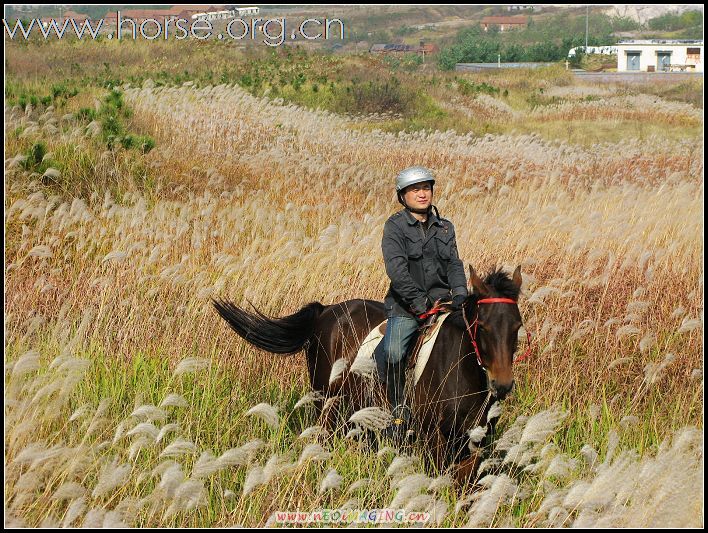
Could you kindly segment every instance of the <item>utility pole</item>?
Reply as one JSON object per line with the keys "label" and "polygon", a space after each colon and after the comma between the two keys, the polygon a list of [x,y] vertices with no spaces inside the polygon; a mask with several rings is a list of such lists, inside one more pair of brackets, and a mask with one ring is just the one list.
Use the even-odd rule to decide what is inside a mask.
{"label": "utility pole", "polygon": [[590,6],[586,5],[586,25],[585,46],[585,51],[584,49],[585,54],[587,54],[588,42],[588,36],[589,16],[589,7]]}

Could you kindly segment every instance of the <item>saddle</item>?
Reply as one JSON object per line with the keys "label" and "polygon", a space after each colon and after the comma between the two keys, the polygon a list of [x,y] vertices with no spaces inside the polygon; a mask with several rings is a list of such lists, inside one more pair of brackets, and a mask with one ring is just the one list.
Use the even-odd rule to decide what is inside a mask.
{"label": "saddle", "polygon": [[[426,366],[436,338],[445,319],[450,313],[441,305],[437,305],[427,313],[426,321],[419,328],[419,336],[409,349],[407,365],[407,372],[414,372],[413,386],[419,380]],[[355,361],[361,358],[371,359],[375,349],[385,334],[387,323],[386,319],[369,333],[362,343],[356,356]],[[412,382],[407,379],[407,384]]]}
{"label": "saddle", "polygon": [[[432,309],[426,313],[426,321],[418,328],[419,334],[408,355],[407,371],[410,371],[416,367],[418,356],[421,353],[423,346],[429,343],[429,347],[424,355],[423,367],[424,369],[438,333],[443,322],[449,314],[444,304],[436,302]],[[420,376],[418,375],[415,380],[416,383]]]}

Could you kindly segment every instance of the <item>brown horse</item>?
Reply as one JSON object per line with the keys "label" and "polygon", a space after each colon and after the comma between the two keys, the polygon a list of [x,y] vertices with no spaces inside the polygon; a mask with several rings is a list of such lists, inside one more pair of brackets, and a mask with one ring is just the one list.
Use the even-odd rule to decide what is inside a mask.
{"label": "brown horse", "polygon": [[[480,300],[492,298],[518,299],[522,279],[519,266],[511,277],[496,268],[482,280],[470,266],[470,279],[473,290],[460,311],[453,312],[443,323],[426,367],[413,391],[412,408],[417,428],[425,450],[430,452],[432,461],[440,471],[450,465],[457,465],[456,476],[460,481],[474,477],[481,458],[479,453],[470,452],[468,430],[487,424],[487,413],[495,399],[503,399],[513,388],[512,362],[522,321],[517,305],[508,302],[479,305]],[[334,362],[343,358],[351,365],[363,340],[372,329],[386,318],[383,303],[367,300],[349,300],[325,306],[317,302],[308,304],[292,315],[281,318],[269,318],[257,310],[252,314],[227,301],[213,301],[216,310],[241,337],[258,348],[278,354],[291,354],[305,349],[311,387],[325,397],[340,396],[349,412],[371,405],[364,378],[353,372],[348,372],[330,385],[330,376]],[[486,429],[494,431],[492,421]]]}

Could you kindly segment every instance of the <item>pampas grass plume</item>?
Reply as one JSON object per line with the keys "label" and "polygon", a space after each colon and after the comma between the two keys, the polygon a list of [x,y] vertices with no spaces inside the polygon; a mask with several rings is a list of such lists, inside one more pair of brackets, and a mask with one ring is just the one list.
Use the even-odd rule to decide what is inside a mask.
{"label": "pampas grass plume", "polygon": [[325,397],[318,391],[313,391],[306,394],[297,402],[293,408],[293,410],[297,409],[300,407],[313,404],[316,401],[322,400]]}
{"label": "pampas grass plume", "polygon": [[307,439],[312,437],[316,437],[320,435],[326,435],[326,431],[323,427],[319,425],[315,425],[307,428],[301,432],[301,434],[296,438],[301,439]]}
{"label": "pampas grass plume", "polygon": [[161,442],[168,433],[173,432],[180,431],[179,425],[175,423],[169,423],[162,427],[156,437],[154,442],[158,443]]}
{"label": "pampas grass plume", "polygon": [[230,449],[223,453],[219,458],[220,463],[226,466],[245,465],[249,463],[260,448],[266,444],[260,439],[254,439],[237,448]]}
{"label": "pampas grass plume", "polygon": [[92,498],[97,498],[105,494],[115,488],[123,484],[132,470],[130,465],[122,465],[118,464],[118,460],[114,459],[111,463],[107,463],[102,469],[97,483],[92,493]]}
{"label": "pampas grass plume", "polygon": [[[54,493],[51,498],[54,500],[73,500],[86,495],[86,489],[82,485],[76,482],[66,482],[59,487]],[[15,488],[17,489],[17,485]]]}
{"label": "pampas grass plume", "polygon": [[393,418],[390,412],[374,406],[361,409],[353,414],[349,419],[349,422],[357,424],[367,429],[374,430],[380,430],[389,426],[392,422]]}
{"label": "pampas grass plume", "polygon": [[29,350],[22,355],[14,364],[12,370],[12,378],[16,379],[30,373],[36,372],[39,368],[40,358],[40,354],[35,350]]}
{"label": "pampas grass plume", "polygon": [[358,480],[354,482],[347,488],[346,493],[350,494],[359,490],[363,488],[368,488],[370,485],[372,480],[368,478],[364,478]]}
{"label": "pampas grass plume", "polygon": [[350,368],[350,372],[360,376],[365,377],[371,378],[377,374],[377,368],[376,363],[373,358],[367,358],[362,357],[355,359]]}
{"label": "pampas grass plume", "polygon": [[130,416],[140,418],[144,418],[149,421],[154,420],[161,421],[167,419],[167,413],[163,410],[153,405],[149,404],[145,404],[140,406],[133,411]]}
{"label": "pampas grass plume", "polygon": [[298,461],[298,465],[301,465],[308,461],[323,461],[327,460],[331,458],[331,453],[325,450],[320,444],[316,443],[312,443],[305,447],[302,452]]}
{"label": "pampas grass plume", "polygon": [[190,373],[210,367],[211,359],[193,357],[195,358],[187,358],[183,360],[178,364],[173,373],[173,377],[175,377],[186,373]]}
{"label": "pampas grass plume", "polygon": [[493,403],[487,414],[487,420],[489,423],[492,419],[497,418],[502,415],[502,409],[500,404],[498,401]]}
{"label": "pampas grass plume", "polygon": [[346,359],[340,358],[333,363],[329,378],[329,385],[331,385],[340,378],[347,368],[348,368],[349,364]]}
{"label": "pampas grass plume", "polygon": [[390,477],[395,477],[403,473],[413,467],[417,464],[417,459],[410,456],[403,455],[395,457],[385,474]]}
{"label": "pampas grass plume", "polygon": [[473,429],[467,431],[471,442],[476,444],[480,442],[486,435],[487,431],[487,426],[479,426]]}
{"label": "pampas grass plume", "polygon": [[279,425],[279,417],[276,408],[269,404],[265,403],[260,403],[247,411],[245,415],[253,415],[260,418],[269,426],[274,429],[277,429]]}
{"label": "pampas grass plume", "polygon": [[175,393],[171,393],[160,403],[160,407],[188,407],[188,402],[180,395]]}
{"label": "pampas grass plume", "polygon": [[343,477],[337,473],[335,469],[329,469],[325,477],[322,481],[320,485],[319,492],[321,494],[328,491],[339,490],[343,479]]}
{"label": "pampas grass plume", "polygon": [[170,444],[160,453],[159,457],[175,457],[180,455],[191,454],[196,451],[196,446],[190,441],[185,440],[181,439],[177,439]]}
{"label": "pampas grass plume", "polygon": [[71,503],[68,508],[63,521],[62,522],[62,528],[70,527],[73,522],[81,515],[86,507],[86,499],[82,496]]}
{"label": "pampas grass plume", "polygon": [[145,422],[137,425],[133,429],[126,433],[127,436],[142,434],[149,436],[152,440],[156,440],[159,434],[159,430],[150,422]]}
{"label": "pampas grass plume", "polygon": [[262,467],[256,465],[249,470],[246,476],[246,479],[244,483],[243,494],[244,497],[251,493],[256,487],[264,482],[263,469]]}

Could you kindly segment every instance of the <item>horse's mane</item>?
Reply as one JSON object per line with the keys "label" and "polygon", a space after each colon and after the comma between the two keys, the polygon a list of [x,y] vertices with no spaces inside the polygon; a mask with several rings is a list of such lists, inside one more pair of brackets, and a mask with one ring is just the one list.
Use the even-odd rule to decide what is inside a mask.
{"label": "horse's mane", "polygon": [[[484,279],[484,283],[495,292],[498,297],[507,298],[517,300],[519,295],[520,290],[513,282],[509,275],[498,267],[495,267]],[[468,299],[479,298],[475,294],[468,296]]]}
{"label": "horse's mane", "polygon": [[[508,298],[518,300],[520,290],[513,282],[510,276],[499,267],[495,267],[483,279],[484,283],[491,289],[496,297]],[[447,321],[452,323],[462,328],[466,328],[462,314],[462,309],[450,314]],[[470,309],[480,298],[479,294],[473,292],[466,297],[465,304],[465,309]]]}

